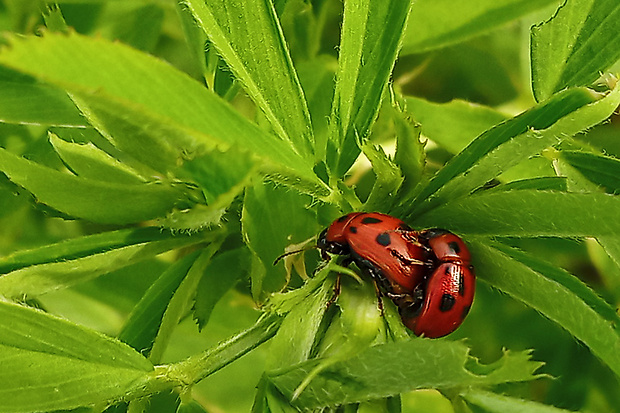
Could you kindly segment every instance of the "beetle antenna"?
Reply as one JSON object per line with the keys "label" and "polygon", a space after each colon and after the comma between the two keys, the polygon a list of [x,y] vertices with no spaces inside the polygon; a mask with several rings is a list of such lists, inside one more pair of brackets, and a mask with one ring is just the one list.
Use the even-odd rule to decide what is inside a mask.
{"label": "beetle antenna", "polygon": [[[274,266],[278,264],[282,259],[288,256],[293,255],[307,251],[311,249],[318,249],[318,245],[308,245],[306,246],[301,248],[286,252],[275,259],[273,263]],[[306,243],[307,241],[303,242]]]}

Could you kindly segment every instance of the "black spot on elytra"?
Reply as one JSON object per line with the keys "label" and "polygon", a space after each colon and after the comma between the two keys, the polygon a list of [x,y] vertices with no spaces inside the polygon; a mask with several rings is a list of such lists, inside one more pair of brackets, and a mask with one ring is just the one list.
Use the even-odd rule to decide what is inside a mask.
{"label": "black spot on elytra", "polygon": [[339,217],[337,220],[338,223],[340,223],[346,220],[349,216],[350,215],[346,215]]}
{"label": "black spot on elytra", "polygon": [[353,226],[350,226],[349,229],[350,232],[355,234],[356,232],[357,234],[357,227]]}
{"label": "black spot on elytra", "polygon": [[382,220],[374,217],[364,217],[361,222],[363,223],[361,224],[375,224],[383,222]]}
{"label": "black spot on elytra", "polygon": [[376,237],[376,242],[381,245],[384,246],[389,246],[391,242],[390,235],[389,233],[385,232],[383,232]]}
{"label": "black spot on elytra", "polygon": [[462,320],[465,319],[471,308],[471,306],[467,306],[465,307],[464,307],[462,312],[461,314],[461,318]]}
{"label": "black spot on elytra", "polygon": [[440,306],[439,308],[441,312],[446,312],[452,309],[452,308],[456,302],[456,301],[455,297],[450,294],[445,293],[442,297]]}
{"label": "black spot on elytra", "polygon": [[454,242],[449,242],[448,244],[450,248],[454,253],[459,254],[461,250],[460,251],[460,247],[458,243],[453,241]]}

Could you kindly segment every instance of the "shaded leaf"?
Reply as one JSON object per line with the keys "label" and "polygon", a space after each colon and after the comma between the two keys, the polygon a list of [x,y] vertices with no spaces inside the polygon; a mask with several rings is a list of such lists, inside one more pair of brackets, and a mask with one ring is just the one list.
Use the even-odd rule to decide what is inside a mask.
{"label": "shaded leaf", "polygon": [[[470,3],[455,3],[450,0],[416,0],[412,8],[410,20],[404,40],[402,53],[406,54],[423,52],[457,43],[500,27],[510,21],[516,20],[534,11],[545,7],[551,4],[558,4],[561,0],[478,0],[474,5]],[[436,16],[441,16],[440,20]]]}
{"label": "shaded leaf", "polygon": [[125,224],[148,220],[165,215],[174,208],[188,205],[188,199],[181,187],[162,182],[157,182],[138,184],[123,184],[79,177],[60,172],[14,155],[0,147],[0,170],[6,174],[11,181],[31,192],[38,201],[70,216],[100,223],[115,224]]}
{"label": "shaded leaf", "polygon": [[271,292],[280,290],[288,280],[282,265],[273,267],[274,260],[281,255],[286,252],[286,247],[306,241],[317,234],[319,230],[314,211],[307,207],[313,202],[310,197],[292,191],[282,187],[275,187],[268,183],[257,183],[246,190],[242,216],[242,231],[245,241],[253,255],[251,267],[252,291],[255,299],[262,299],[263,292]]}
{"label": "shaded leaf", "polygon": [[412,215],[417,215],[431,208],[470,193],[512,166],[516,165],[556,143],[563,137],[568,137],[596,125],[609,117],[620,103],[620,87],[606,95],[597,95],[587,89],[570,89],[557,94],[548,101],[483,133],[466,148],[446,164],[417,195],[413,206],[409,206]]}
{"label": "shaded leaf", "polygon": [[506,120],[506,116],[490,108],[459,100],[441,104],[427,101],[423,99],[412,97],[407,97],[407,107],[413,119],[420,123],[423,135],[432,140],[449,151],[455,154],[459,152],[464,148],[476,137],[493,126]]}
{"label": "shaded leaf", "polygon": [[0,273],[3,274],[21,268],[39,264],[69,261],[131,245],[173,239],[183,242],[191,243],[203,237],[193,234],[194,240],[185,234],[176,234],[154,227],[145,227],[143,228],[134,228],[111,231],[64,240],[54,244],[49,244],[33,249],[17,251],[7,256],[0,258]]}
{"label": "shaded leaf", "polygon": [[599,242],[609,256],[614,262],[619,269],[620,267],[620,237],[618,237],[618,234],[615,234],[611,236],[605,236],[597,237],[598,242]]}
{"label": "shaded leaf", "polygon": [[570,151],[561,151],[560,156],[573,167],[577,169],[580,173],[592,182],[603,187],[608,192],[616,194],[620,192],[620,160],[609,156],[603,156],[584,152]]}
{"label": "shaded leaf", "polygon": [[420,139],[421,126],[404,113],[396,110],[393,113],[394,126],[396,133],[396,150],[394,155],[393,162],[398,166],[403,177],[403,181],[399,190],[403,193],[407,193],[420,183],[423,174],[426,161],[426,154],[424,150],[425,144]]}
{"label": "shaded leaf", "polygon": [[220,237],[202,250],[194,261],[166,306],[161,323],[158,327],[154,343],[149,356],[149,360],[155,363],[160,363],[174,331],[179,323],[191,310],[195,297],[198,285],[204,274],[205,270],[210,263],[213,256],[221,246],[224,237]]}
{"label": "shaded leaf", "polygon": [[70,170],[78,176],[85,178],[118,183],[133,184],[145,183],[146,179],[130,167],[114,158],[91,143],[83,144],[71,143],[59,138],[56,134],[50,133],[49,136],[50,142],[65,164]]}
{"label": "shaded leaf", "polygon": [[0,371],[0,395],[3,401],[0,405],[0,411],[9,413],[69,409],[81,406],[105,402],[122,397],[134,384],[152,370],[152,365],[137,352],[121,342],[39,311],[0,301],[0,357],[3,367]]}
{"label": "shaded leaf", "polygon": [[533,91],[537,100],[544,100],[556,92],[568,87],[591,85],[600,75],[620,58],[620,50],[617,46],[620,36],[620,4],[615,0],[566,0],[551,19],[531,29],[532,79]]}
{"label": "shaded leaf", "polygon": [[498,249],[496,244],[483,240],[469,240],[468,244],[472,253],[476,258],[475,263],[477,276],[488,283],[538,311],[548,318],[555,322],[589,347],[593,354],[597,356],[618,375],[620,375],[620,337],[612,322],[602,316],[576,294],[552,278],[546,272],[536,272],[542,268],[533,268],[512,258],[513,253],[507,254],[502,247]]}
{"label": "shaded leaf", "polygon": [[376,177],[373,187],[364,205],[364,210],[372,211],[389,208],[389,201],[396,193],[401,186],[404,179],[398,166],[388,157],[380,146],[369,144],[363,144],[362,149],[371,164]]}
{"label": "shaded leaf", "polygon": [[263,0],[231,0],[225,1],[183,0],[209,38],[211,42],[244,87],[247,93],[264,113],[275,133],[284,141],[291,142],[300,155],[307,156],[311,153],[310,146],[314,142],[307,105],[284,39],[281,28],[271,1]]}
{"label": "shaded leaf", "polygon": [[447,203],[412,220],[415,224],[424,227],[435,226],[448,228],[456,233],[471,234],[482,234],[492,236],[515,236],[519,237],[548,236],[572,237],[577,236],[604,236],[618,234],[620,230],[620,221],[614,217],[620,216],[620,197],[606,194],[590,193],[572,193],[530,190],[515,190],[511,191],[487,191]]}
{"label": "shaded leaf", "polygon": [[330,125],[328,148],[328,164],[336,177],[341,177],[350,167],[359,154],[358,142],[366,138],[377,115],[383,94],[399,51],[402,36],[411,5],[410,0],[387,0],[383,1],[359,0],[348,0],[345,4],[340,46],[339,61]]}
{"label": "shaded leaf", "polygon": [[149,356],[154,342],[162,322],[163,317],[169,303],[179,286],[198,257],[200,251],[195,251],[170,265],[151,286],[134,308],[118,336],[119,340],[128,344],[145,356]]}
{"label": "shaded leaf", "polygon": [[[312,160],[298,155],[286,141],[264,131],[246,119],[223,100],[190,77],[153,57],[136,51],[122,44],[73,34],[67,35],[48,33],[43,37],[13,37],[9,47],[5,47],[0,54],[0,63],[20,72],[68,91],[91,122],[106,136],[112,139],[123,138],[126,146],[132,146],[132,134],[167,149],[164,165],[169,167],[184,156],[200,154],[203,149],[221,145],[226,148],[236,144],[247,149],[263,159],[265,167],[273,173],[285,170],[324,194],[329,190],[312,174]],[[132,155],[139,153],[140,148],[133,148]],[[107,128],[114,129],[114,133],[106,133]],[[147,144],[148,153],[155,152]],[[298,182],[300,189],[309,189]]]}
{"label": "shaded leaf", "polygon": [[502,395],[485,391],[470,389],[460,394],[467,403],[481,409],[489,413],[519,413],[523,412],[534,413],[568,413],[573,411],[556,408],[552,406]]}
{"label": "shaded leaf", "polygon": [[[386,397],[419,388],[447,388],[483,384],[489,385],[508,382],[532,380],[538,377],[533,373],[540,367],[541,363],[529,361],[529,353],[505,353],[502,358],[490,365],[485,366],[478,364],[477,360],[468,355],[468,348],[462,343],[443,340],[437,341],[426,339],[411,339],[371,347],[359,355],[344,361],[339,361],[321,370],[294,402],[296,406],[307,409],[351,403]],[[322,361],[315,359],[269,374],[269,378],[289,399],[301,381]]]}
{"label": "shaded leaf", "polygon": [[200,330],[205,327],[215,306],[226,293],[228,291],[247,274],[250,266],[250,258],[248,250],[244,248],[237,249],[223,252],[218,254],[214,257],[204,271],[204,274],[197,285],[194,309],[194,317],[197,321]]}
{"label": "shaded leaf", "polygon": [[266,364],[266,370],[282,368],[308,360],[315,345],[317,334],[327,308],[327,303],[333,291],[333,283],[324,282],[290,310],[284,319],[278,332],[270,344],[270,354]]}
{"label": "shaded leaf", "polygon": [[32,78],[9,71],[4,68],[0,68],[0,109],[0,121],[5,123],[42,125],[72,127],[87,127],[87,123],[66,93],[56,88],[37,82]]}
{"label": "shaded leaf", "polygon": [[[81,250],[77,242],[71,246],[76,247],[75,254],[93,254],[70,260],[64,260],[60,254],[57,262],[47,262],[15,270],[0,277],[0,295],[19,298],[26,296],[35,296],[51,291],[68,287],[94,278],[98,276],[149,258],[170,250],[206,241],[204,237],[195,236],[189,237],[167,237],[161,240],[148,241],[116,247],[110,250],[97,253],[88,249]],[[62,251],[62,244],[58,251],[41,249],[41,253],[53,255]],[[38,262],[42,260],[37,253],[36,249],[32,255]]]}

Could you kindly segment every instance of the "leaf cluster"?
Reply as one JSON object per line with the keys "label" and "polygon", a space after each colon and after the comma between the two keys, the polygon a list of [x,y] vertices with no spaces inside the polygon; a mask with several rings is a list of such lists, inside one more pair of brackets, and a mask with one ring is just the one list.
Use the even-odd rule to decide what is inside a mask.
{"label": "leaf cluster", "polygon": [[[0,412],[87,411],[91,412],[206,411],[201,385],[226,386],[215,374],[247,354],[248,389],[258,387],[244,402],[255,411],[414,411],[419,400],[454,411],[564,411],[551,405],[569,408],[617,408],[620,347],[618,304],[620,300],[620,146],[612,142],[620,92],[615,80],[620,7],[616,0],[486,0],[456,5],[449,0],[322,0],[184,0],[180,3],[155,1],[118,2],[0,2],[0,26],[5,32],[0,53],[0,215],[3,229],[0,254]],[[462,236],[471,250],[480,290],[470,317],[452,338],[433,340],[409,336],[391,303],[378,304],[373,284],[333,260],[321,263],[315,251],[287,256],[279,266],[271,265],[282,253],[308,248],[322,228],[344,213],[361,210],[391,213],[417,228],[442,227]],[[580,376],[579,365],[556,363],[558,347],[594,365],[590,377],[605,377],[562,405],[561,393]],[[597,278],[577,277],[563,254],[567,249],[596,271]],[[541,389],[541,382],[549,383],[546,398],[521,399],[522,389]],[[521,57],[530,54],[526,73]]]}

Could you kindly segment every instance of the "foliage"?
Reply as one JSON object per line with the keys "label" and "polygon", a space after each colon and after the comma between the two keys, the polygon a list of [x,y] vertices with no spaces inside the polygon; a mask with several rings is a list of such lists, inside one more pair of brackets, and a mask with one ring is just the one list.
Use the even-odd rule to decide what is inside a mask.
{"label": "foliage", "polygon": [[[616,115],[620,94],[614,75],[620,55],[617,40],[620,5],[614,0],[488,0],[456,5],[450,1],[293,0],[73,1],[54,3],[0,0],[0,147],[0,412],[80,411],[85,412],[322,411],[426,411],[618,411],[620,266],[620,149]],[[373,284],[333,260],[323,263],[311,248],[319,231],[342,213],[371,209],[399,216],[416,228],[443,227],[460,235],[471,248],[478,284],[473,310],[458,332],[436,341],[409,335],[390,301],[378,304]],[[305,250],[274,264],[283,252]],[[336,277],[341,277],[341,295],[334,297]]]}

